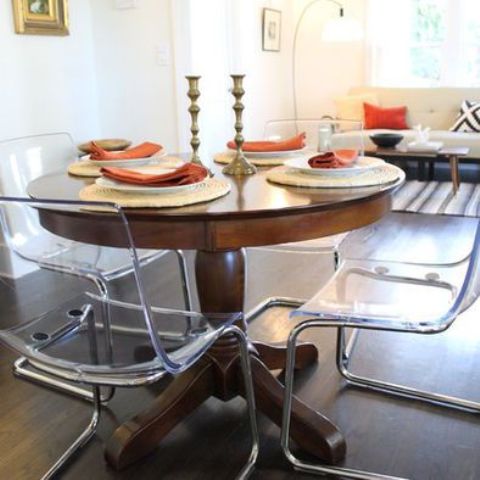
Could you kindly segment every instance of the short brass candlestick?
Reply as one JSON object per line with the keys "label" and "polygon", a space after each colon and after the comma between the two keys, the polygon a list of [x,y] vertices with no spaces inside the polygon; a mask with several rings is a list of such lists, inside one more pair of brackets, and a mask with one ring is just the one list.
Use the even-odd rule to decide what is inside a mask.
{"label": "short brass candlestick", "polygon": [[244,106],[241,100],[245,93],[243,86],[243,80],[246,75],[231,75],[234,85],[232,93],[236,100],[233,108],[235,112],[236,118],[235,128],[236,132],[235,140],[236,148],[236,153],[234,158],[223,170],[224,174],[235,175],[248,175],[256,173],[257,169],[246,158],[242,149],[244,141],[244,138],[242,134],[243,129],[242,116]]}
{"label": "short brass candlestick", "polygon": [[191,128],[192,138],[190,143],[192,150],[191,162],[202,165],[202,163],[198,151],[201,143],[198,134],[200,130],[198,124],[198,117],[200,110],[200,108],[197,102],[200,96],[199,85],[200,76],[185,76],[189,83],[189,89],[187,94],[191,102],[191,104],[188,110],[191,116]]}

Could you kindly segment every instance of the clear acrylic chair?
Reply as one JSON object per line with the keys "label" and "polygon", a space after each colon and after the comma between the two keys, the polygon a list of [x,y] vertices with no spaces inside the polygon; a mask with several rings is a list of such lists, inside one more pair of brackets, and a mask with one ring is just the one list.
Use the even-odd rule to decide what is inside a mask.
{"label": "clear acrylic chair", "polygon": [[[306,134],[306,148],[313,156],[315,152],[336,149],[353,149],[358,150],[360,155],[364,154],[363,123],[357,121],[337,120],[327,117],[319,119],[301,119],[271,120],[265,124],[263,136],[265,140],[279,140],[291,137],[303,132]],[[328,255],[332,257],[334,270],[338,267],[340,260],[340,246],[348,233],[335,235],[299,242],[260,247],[255,250],[284,254],[301,254],[314,256],[319,255]],[[246,314],[247,321],[251,321],[268,309],[276,306],[291,307],[297,307],[303,304],[307,299],[279,296],[273,296],[265,299],[254,308]]]}
{"label": "clear acrylic chair", "polygon": [[[480,403],[361,376],[350,373],[349,366],[358,332],[362,330],[399,332],[430,335],[443,332],[450,327],[458,315],[470,307],[478,297],[480,290],[479,252],[480,248],[480,223],[475,219],[474,239],[466,251],[464,244],[460,250],[461,255],[447,255],[447,263],[441,263],[435,254],[421,262],[413,262],[408,256],[391,261],[379,258],[386,253],[369,258],[343,258],[339,269],[331,280],[310,300],[290,315],[295,318],[300,317],[300,323],[293,328],[289,337],[285,380],[286,390],[283,416],[282,445],[285,454],[296,469],[311,473],[328,474],[339,477],[369,480],[378,479],[394,479],[394,477],[344,468],[308,463],[297,458],[292,452],[289,445],[289,431],[293,384],[295,347],[299,334],[310,328],[337,328],[337,344],[336,363],[339,371],[349,384],[403,397],[470,412],[480,413]],[[347,329],[354,329],[350,341],[346,344],[346,333]],[[415,249],[414,235],[407,249]],[[429,216],[418,215],[418,222],[427,220]],[[443,240],[444,245],[452,240],[451,235]],[[436,243],[441,237],[435,236],[432,240]],[[383,242],[388,246],[389,239],[384,237]],[[436,222],[445,221],[436,218]]]}
{"label": "clear acrylic chair", "polygon": [[[126,217],[121,209],[113,205],[88,202],[71,202],[39,201],[1,197],[0,210],[15,209],[28,220],[38,216],[38,212],[47,209],[60,210],[66,214],[84,215],[86,210],[94,209],[96,214],[105,215],[119,245],[128,253],[132,275],[122,283],[122,300],[108,299],[111,309],[110,316],[103,315],[105,298],[97,293],[92,284],[78,278],[78,294],[58,306],[58,298],[42,299],[34,304],[28,301],[28,292],[18,291],[16,306],[3,304],[0,327],[0,341],[27,359],[39,371],[59,379],[92,387],[93,413],[88,426],[44,476],[44,480],[52,478],[95,433],[101,412],[100,387],[136,387],[153,383],[168,374],[177,375],[196,363],[212,344],[224,334],[235,335],[239,341],[252,441],[250,455],[238,478],[247,478],[252,471],[258,454],[258,436],[255,412],[255,403],[246,335],[234,324],[242,315],[235,312],[207,315],[188,311],[152,307],[152,300],[156,295],[154,282],[145,277]],[[45,304],[53,301],[56,306],[45,314]],[[53,275],[61,277],[55,281],[62,282],[63,271],[57,270]],[[85,250],[85,254],[94,254],[94,250]],[[85,255],[85,262],[94,262]],[[25,300],[29,308],[22,308]],[[87,291],[83,284],[91,287]]]}
{"label": "clear acrylic chair", "polygon": [[[106,300],[109,296],[109,283],[131,273],[131,263],[127,253],[118,249],[83,244],[58,237],[41,228],[29,208],[22,212],[17,209],[7,209],[0,218],[4,239],[14,254],[45,269],[59,270],[88,279],[95,283],[101,294]],[[67,133],[55,133],[43,135],[29,136],[0,142],[0,194],[24,198],[29,181],[44,175],[66,170],[69,163],[78,160],[78,154],[71,136]],[[92,400],[91,392],[68,384],[30,369],[26,358],[19,358],[14,365],[14,371],[16,375]],[[180,269],[181,281],[186,309],[190,311],[191,305],[186,262],[182,251],[176,251]],[[140,250],[139,257],[141,265],[146,265],[162,257],[167,251],[152,251]],[[105,303],[105,314],[108,315],[108,303]]]}

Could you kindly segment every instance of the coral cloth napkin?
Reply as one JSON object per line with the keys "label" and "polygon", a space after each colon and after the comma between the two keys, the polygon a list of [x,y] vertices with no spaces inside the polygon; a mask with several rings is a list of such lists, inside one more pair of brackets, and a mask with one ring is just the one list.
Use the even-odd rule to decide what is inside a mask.
{"label": "coral cloth napkin", "polygon": [[308,162],[311,168],[328,168],[326,169],[344,168],[349,166],[353,164],[358,158],[358,151],[354,150],[349,150],[345,149],[343,150],[339,150],[326,152],[315,156],[309,159]]}
{"label": "coral cloth napkin", "polygon": [[186,185],[200,182],[208,176],[208,170],[203,166],[191,163],[187,163],[177,169],[165,174],[147,174],[132,170],[112,167],[104,167],[100,170],[103,176],[120,182],[125,183],[145,186],[166,187]]}
{"label": "coral cloth napkin", "polygon": [[158,144],[147,142],[123,151],[115,152],[106,151],[94,142],[91,142],[91,150],[90,159],[99,161],[108,160],[121,160],[130,159],[147,158],[152,156],[164,148],[163,146]]}
{"label": "coral cloth napkin", "polygon": [[[243,151],[248,152],[255,153],[285,151],[299,150],[305,147],[305,141],[306,135],[304,132],[296,136],[280,141],[258,141],[244,142],[243,147]],[[234,141],[231,141],[226,144],[229,149],[236,149],[236,145]]]}

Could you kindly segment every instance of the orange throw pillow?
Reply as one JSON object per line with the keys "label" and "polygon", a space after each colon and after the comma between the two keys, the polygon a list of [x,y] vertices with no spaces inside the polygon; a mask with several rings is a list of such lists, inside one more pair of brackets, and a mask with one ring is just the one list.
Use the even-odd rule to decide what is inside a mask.
{"label": "orange throw pillow", "polygon": [[385,108],[380,107],[364,102],[364,129],[386,129],[403,130],[409,128],[406,121],[407,107],[405,106]]}

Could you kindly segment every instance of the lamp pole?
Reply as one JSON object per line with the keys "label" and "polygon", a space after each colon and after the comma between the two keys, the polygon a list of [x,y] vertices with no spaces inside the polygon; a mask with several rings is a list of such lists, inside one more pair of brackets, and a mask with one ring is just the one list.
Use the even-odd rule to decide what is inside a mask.
{"label": "lamp pole", "polygon": [[[298,113],[296,79],[296,56],[297,44],[300,27],[305,16],[312,6],[317,3],[324,0],[313,0],[304,7],[298,20],[295,28],[293,44],[292,61],[292,77],[293,97],[294,115],[294,119],[297,120],[298,118]],[[334,4],[339,7],[339,11],[340,17],[344,17],[344,9],[343,5],[339,2],[335,0],[325,0]]]}

